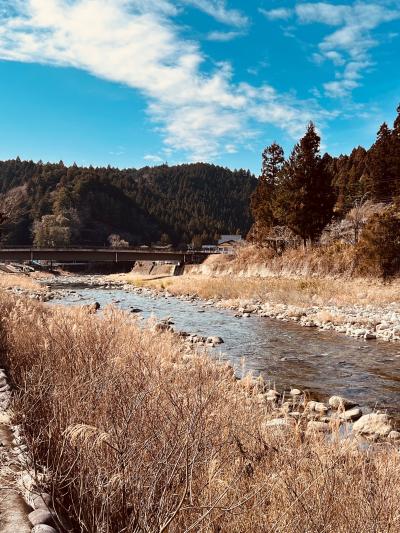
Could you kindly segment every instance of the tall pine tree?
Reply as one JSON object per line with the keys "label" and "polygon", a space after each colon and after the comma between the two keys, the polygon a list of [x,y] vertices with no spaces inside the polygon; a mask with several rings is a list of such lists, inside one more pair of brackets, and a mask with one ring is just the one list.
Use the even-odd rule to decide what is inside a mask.
{"label": "tall pine tree", "polygon": [[392,190],[395,182],[393,159],[393,133],[385,122],[379,129],[377,135],[377,140],[371,148],[368,155],[368,170],[370,186],[368,188],[371,195],[374,200],[379,202],[388,200],[392,195]]}
{"label": "tall pine tree", "polygon": [[314,241],[320,234],[325,225],[330,221],[333,212],[334,198],[331,182],[331,177],[328,171],[327,166],[320,156],[320,138],[316,132],[314,124],[310,123],[304,136],[295,147],[289,159],[284,166],[281,173],[281,179],[276,194],[274,214],[281,222],[302,238],[305,244],[309,240]]}
{"label": "tall pine tree", "polygon": [[251,212],[255,222],[251,231],[251,236],[253,240],[261,242],[270,229],[276,222],[273,211],[273,207],[276,188],[279,180],[279,176],[284,164],[284,153],[281,146],[274,142],[263,151],[262,158],[262,165],[261,174],[258,181],[258,184],[251,198]]}

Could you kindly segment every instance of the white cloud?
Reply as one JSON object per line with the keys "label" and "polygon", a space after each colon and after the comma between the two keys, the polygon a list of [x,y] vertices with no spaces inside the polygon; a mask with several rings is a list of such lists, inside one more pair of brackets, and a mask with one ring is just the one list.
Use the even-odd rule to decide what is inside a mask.
{"label": "white cloud", "polygon": [[[6,12],[0,19],[0,59],[79,68],[101,78],[126,85],[139,91],[146,98],[149,116],[162,135],[167,149],[179,151],[191,160],[207,160],[218,157],[228,145],[230,151],[251,136],[255,123],[272,124],[296,136],[303,131],[306,121],[329,117],[312,103],[298,101],[293,97],[278,94],[268,85],[257,87],[234,83],[232,69],[229,63],[221,63],[211,71],[197,43],[179,37],[179,29],[170,17],[176,15],[176,3],[164,0],[34,0],[8,0]],[[196,5],[211,4],[225,12],[225,2],[202,2],[196,0]]]}
{"label": "white cloud", "polygon": [[218,21],[225,24],[240,27],[246,26],[249,22],[248,18],[241,12],[235,9],[228,9],[226,0],[183,0],[186,4],[190,4],[216,19]]}
{"label": "white cloud", "polygon": [[215,31],[211,32],[207,35],[207,40],[212,41],[224,42],[228,42],[238,37],[243,36],[243,32],[232,31],[228,32]]}
{"label": "white cloud", "polygon": [[260,8],[259,10],[264,16],[270,20],[284,20],[288,19],[292,16],[293,12],[293,10],[288,8],[278,8],[270,10],[268,10]]}
{"label": "white cloud", "polygon": [[322,2],[299,4],[294,8],[299,20],[303,24],[317,23],[339,27],[334,32],[327,35],[319,44],[319,53],[312,55],[315,61],[321,63],[326,59],[332,61],[336,67],[343,66],[343,70],[336,72],[336,80],[324,84],[324,88],[327,95],[333,97],[343,97],[349,95],[351,91],[360,86],[363,72],[372,66],[373,62],[370,56],[370,49],[379,44],[372,32],[380,25],[400,18],[400,13],[398,9],[389,7],[390,2],[386,5],[382,4],[361,2],[357,1],[353,4],[345,5],[337,5]]}
{"label": "white cloud", "polygon": [[144,161],[155,164],[159,163],[163,163],[164,161],[160,156],[151,154],[150,154],[143,156]]}

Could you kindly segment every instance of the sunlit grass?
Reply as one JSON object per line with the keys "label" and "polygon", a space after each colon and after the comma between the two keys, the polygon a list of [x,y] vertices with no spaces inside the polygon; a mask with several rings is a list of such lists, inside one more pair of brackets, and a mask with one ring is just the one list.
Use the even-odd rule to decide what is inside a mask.
{"label": "sunlit grass", "polygon": [[[178,338],[169,332],[160,333],[150,326],[141,329],[132,316],[111,308],[98,317],[80,308],[53,308],[3,294],[0,299],[0,335],[2,363],[6,366],[16,390],[16,421],[24,424],[31,450],[37,460],[49,468],[55,493],[79,531],[215,532],[255,533],[269,531],[284,533],[313,532],[347,533],[355,531],[396,533],[400,528],[400,455],[393,446],[384,446],[368,451],[360,449],[354,441],[305,435],[301,427],[294,424],[289,431],[266,428],[265,422],[276,416],[261,395],[262,382],[255,386],[253,380],[236,381],[230,368],[216,362],[204,352],[189,356]],[[212,285],[210,291],[237,296],[244,287],[222,280],[210,280],[224,285]],[[311,284],[295,284],[297,292],[311,295],[317,288]],[[254,294],[261,287],[254,281],[247,290]],[[190,280],[179,277],[178,282],[190,284]]]}

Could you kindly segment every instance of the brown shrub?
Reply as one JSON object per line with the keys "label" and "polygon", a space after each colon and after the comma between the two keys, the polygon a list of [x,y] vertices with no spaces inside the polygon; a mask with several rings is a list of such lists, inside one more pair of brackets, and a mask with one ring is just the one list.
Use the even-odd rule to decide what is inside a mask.
{"label": "brown shrub", "polygon": [[386,279],[399,273],[400,269],[400,212],[395,208],[391,208],[390,210],[377,214],[370,219],[363,232],[360,241],[357,246],[356,252],[357,260],[357,271],[361,274],[366,275],[379,276]]}
{"label": "brown shrub", "polygon": [[25,427],[35,459],[50,468],[55,491],[79,531],[94,532],[245,532],[313,533],[396,532],[400,529],[400,456],[393,446],[362,451],[349,440],[307,438],[296,428],[288,432],[265,428],[265,422],[272,416],[266,404],[260,404],[259,389],[241,387],[227,367],[216,363],[208,355],[185,356],[176,338],[171,333],[159,333],[150,328],[140,329],[130,315],[111,309],[99,317],[78,309],[52,309],[4,295],[0,301],[2,356],[18,391],[15,408]]}

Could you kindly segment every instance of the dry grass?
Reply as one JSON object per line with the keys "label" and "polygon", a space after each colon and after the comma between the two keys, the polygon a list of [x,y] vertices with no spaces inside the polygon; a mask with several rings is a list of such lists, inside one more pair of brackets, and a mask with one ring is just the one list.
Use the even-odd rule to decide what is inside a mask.
{"label": "dry grass", "polygon": [[300,248],[288,251],[282,256],[275,256],[271,250],[250,245],[239,248],[236,256],[211,256],[201,265],[189,266],[184,276],[160,279],[123,275],[118,278],[137,286],[149,286],[166,289],[177,295],[194,294],[207,299],[216,298],[226,300],[245,300],[254,299],[263,302],[280,303],[299,306],[328,305],[373,305],[377,307],[391,303],[400,303],[400,279],[395,279],[388,283],[376,278],[358,278],[350,275],[354,265],[353,246],[337,244],[311,249]]}
{"label": "dry grass", "polygon": [[5,289],[11,287],[16,287],[24,289],[31,291],[40,292],[46,290],[36,280],[25,274],[14,274],[2,272],[0,270],[0,288]]}
{"label": "dry grass", "polygon": [[207,355],[185,356],[180,344],[172,334],[139,328],[132,317],[111,308],[99,317],[78,309],[51,308],[5,295],[0,301],[2,357],[18,391],[15,408],[24,424],[35,459],[49,467],[59,500],[82,532],[160,532],[299,533],[398,532],[400,527],[400,456],[393,446],[362,451],[350,441],[328,441],[323,437],[307,437],[297,428],[287,432],[265,428],[265,423],[272,415],[266,404],[260,404],[259,389],[244,387],[234,379],[230,368],[215,363]]}
{"label": "dry grass", "polygon": [[378,281],[356,279],[352,280],[340,280],[317,278],[305,278],[271,277],[264,278],[248,277],[236,277],[232,275],[221,275],[212,277],[204,275],[185,275],[161,280],[142,280],[141,285],[159,288],[167,288],[169,292],[178,295],[195,294],[205,299],[242,300],[256,300],[262,302],[280,303],[302,307],[311,306],[336,305],[340,306],[353,305],[373,305],[377,307],[392,303],[400,303],[400,281],[396,280],[389,284]]}

